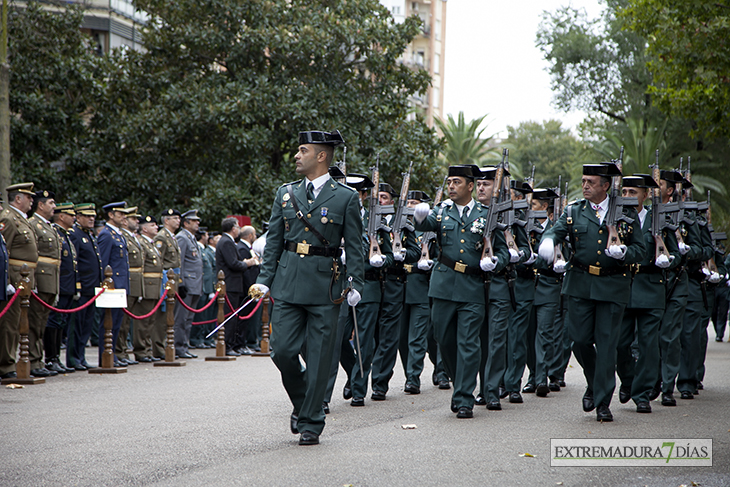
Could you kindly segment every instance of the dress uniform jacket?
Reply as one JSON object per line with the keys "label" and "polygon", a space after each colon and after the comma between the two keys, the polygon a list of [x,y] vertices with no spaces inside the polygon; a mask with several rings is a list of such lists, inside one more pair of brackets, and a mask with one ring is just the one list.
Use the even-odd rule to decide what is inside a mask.
{"label": "dress uniform jacket", "polygon": [[141,236],[139,240],[144,255],[142,295],[144,299],[153,299],[158,300],[160,296],[163,266],[163,261],[153,241],[147,237]]}
{"label": "dress uniform jacket", "polygon": [[8,253],[5,240],[1,232],[0,235],[0,301],[5,301],[11,297],[7,295],[8,274]]}
{"label": "dress uniform jacket", "polygon": [[125,289],[129,294],[129,273],[128,250],[126,241],[121,233],[107,224],[100,232],[98,238],[98,247],[103,269],[111,265],[114,284],[116,289]]}
{"label": "dress uniform jacket", "polygon": [[215,292],[215,285],[217,282],[215,252],[213,248],[208,246],[203,249],[201,253],[203,261],[203,294],[207,295]]}
{"label": "dress uniform jacket", "polygon": [[176,235],[176,239],[180,253],[181,282],[187,289],[189,294],[198,296],[202,294],[203,282],[203,263],[201,253],[198,245],[193,235],[187,230],[183,229]]}
{"label": "dress uniform jacket", "polygon": [[[549,303],[559,304],[562,281],[562,274],[556,273],[553,269],[552,264],[546,264],[542,258],[538,257],[534,265],[537,272],[537,280],[534,299],[534,305],[538,306]],[[543,237],[541,234],[533,245],[534,250],[538,248]],[[547,223],[544,229],[546,233],[553,225],[553,221],[548,219]],[[563,254],[566,258],[565,249],[563,244]]]}
{"label": "dress uniform jacket", "polygon": [[31,288],[35,288],[35,276],[32,270],[37,266],[38,252],[36,237],[35,233],[28,220],[21,215],[18,211],[10,207],[6,207],[0,214],[0,231],[3,235],[6,242],[9,258],[9,277],[10,281],[16,288],[20,280],[20,269],[24,262],[31,268],[31,272],[29,276],[31,283]]}
{"label": "dress uniform jacket", "polygon": [[163,227],[154,238],[155,246],[162,257],[164,270],[172,269],[176,269],[180,267],[180,250],[177,241],[173,235],[168,229]]}
{"label": "dress uniform jacket", "polygon": [[145,257],[139,239],[131,232],[122,228],[123,235],[127,244],[129,268],[129,296],[134,297],[139,297],[143,295],[143,269]]}
{"label": "dress uniform jacket", "polygon": [[96,238],[93,234],[93,231],[88,231],[76,224],[69,231],[69,236],[76,250],[78,269],[79,284],[77,288],[83,296],[93,296],[96,288],[100,287],[103,280],[103,271],[101,259]]}
{"label": "dress uniform jacket", "polygon": [[59,270],[61,262],[61,242],[57,233],[49,222],[35,214],[28,219],[28,222],[36,233],[38,255],[38,261],[35,271],[36,287],[39,293],[46,293],[55,295],[59,293]]}
{"label": "dress uniform jacket", "polygon": [[59,295],[74,295],[80,288],[80,284],[78,281],[77,258],[76,249],[71,239],[70,234],[71,229],[67,230],[56,224],[52,224],[61,242],[61,261],[59,275]]}

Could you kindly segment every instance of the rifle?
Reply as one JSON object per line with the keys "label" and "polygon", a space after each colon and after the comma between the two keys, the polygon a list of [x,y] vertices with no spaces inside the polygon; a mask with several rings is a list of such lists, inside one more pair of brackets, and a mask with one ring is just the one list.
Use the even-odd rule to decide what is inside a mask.
{"label": "rifle", "polygon": [[669,260],[670,257],[663,240],[662,231],[664,227],[664,220],[666,220],[666,211],[661,201],[661,191],[659,187],[660,180],[659,157],[659,151],[657,148],[655,156],[655,164],[649,167],[652,169],[652,177],[658,186],[652,189],[652,224],[651,229],[655,244],[655,260],[662,254]]}
{"label": "rifle", "polygon": [[345,176],[347,176],[346,163],[346,156],[347,148],[346,145],[343,149],[343,160],[336,163],[336,165],[342,172]]}
{"label": "rifle", "polygon": [[[527,209],[525,213],[526,221],[518,220],[515,222],[521,226],[525,226],[525,230],[528,236],[528,237],[533,233],[538,234],[542,234],[544,230],[541,224],[538,224],[538,219],[547,218],[547,210],[534,211],[532,208],[533,193],[526,193],[525,198]],[[534,184],[535,165],[532,165],[531,176],[525,180],[532,187]],[[528,243],[530,246],[530,250],[532,253],[532,248],[529,237],[528,239]]]}
{"label": "rifle", "polygon": [[[556,221],[561,215],[566,205],[567,201],[567,181],[566,186],[565,192],[562,196],[560,190],[562,182],[562,175],[560,175],[558,185],[555,190],[556,194],[558,195],[554,202],[554,220]],[[555,243],[555,261],[566,261],[566,260],[562,251],[562,243]]]}
{"label": "rifle", "polygon": [[526,208],[526,202],[523,200],[516,202],[512,199],[512,194],[509,181],[509,164],[508,160],[509,150],[505,148],[503,151],[502,165],[504,170],[503,180],[500,189],[500,199],[502,203],[508,203],[501,213],[501,222],[504,226],[503,231],[508,249],[519,251],[515,242],[512,230],[515,220],[515,207],[521,208]]}
{"label": "rifle", "polygon": [[504,159],[497,167],[494,183],[492,187],[492,193],[488,210],[484,231],[484,241],[481,259],[494,257],[494,252],[491,240],[492,233],[496,230],[504,230],[505,227],[499,220],[500,213],[513,206],[511,200],[500,203],[500,188],[501,190],[504,174]]}
{"label": "rifle", "polygon": [[413,162],[411,162],[407,173],[403,173],[403,177],[402,186],[399,199],[392,226],[393,236],[393,253],[395,254],[403,251],[402,236],[403,228],[414,232],[414,228],[409,222],[408,217],[414,214],[413,208],[408,208],[407,201],[410,178]]}
{"label": "rifle", "polygon": [[367,233],[370,245],[369,258],[378,255],[382,257],[382,253],[378,241],[378,233],[380,230],[391,231],[383,222],[384,215],[393,213],[393,205],[379,205],[379,153],[376,158],[376,163],[372,169],[372,182],[374,183],[369,200],[369,215]]}
{"label": "rifle", "polygon": [[[604,220],[608,229],[608,235],[606,249],[612,245],[619,245],[622,243],[617,230],[618,224],[622,221],[628,224],[632,224],[634,220],[628,217],[623,214],[623,206],[629,206],[638,207],[638,198],[625,198],[621,196],[622,192],[622,179],[621,175],[615,175],[613,179],[610,193],[609,206]],[[622,171],[624,148],[623,145],[620,150],[619,159],[614,161],[620,173]]]}
{"label": "rifle", "polygon": [[[706,203],[707,209],[706,211],[707,227],[710,232],[714,251],[717,251],[718,247],[718,242],[722,240],[726,240],[728,236],[723,232],[715,232],[712,225],[710,195],[710,189],[707,192],[707,199]],[[714,256],[707,261],[702,265],[712,272],[718,272]]]}
{"label": "rifle", "polygon": [[[432,231],[422,233],[421,252],[421,256],[418,262],[426,261],[430,260],[429,249],[429,245],[430,241],[436,238],[436,233]],[[448,176],[445,176],[441,187],[437,189],[434,199],[434,209],[440,204],[443,195],[444,189]]]}

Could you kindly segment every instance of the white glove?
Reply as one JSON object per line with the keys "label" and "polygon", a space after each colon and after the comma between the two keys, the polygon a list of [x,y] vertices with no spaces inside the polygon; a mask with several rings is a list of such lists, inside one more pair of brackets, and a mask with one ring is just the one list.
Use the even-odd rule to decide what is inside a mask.
{"label": "white glove", "polygon": [[487,257],[483,259],[480,260],[480,267],[483,271],[488,272],[493,271],[496,267],[498,260],[496,257],[492,256],[491,258]]}
{"label": "white glove", "polygon": [[660,254],[656,259],[655,261],[655,265],[660,268],[665,269],[663,268],[668,268],[671,263],[672,260],[664,254]]}
{"label": "white glove", "polygon": [[568,263],[564,260],[559,260],[555,262],[553,266],[553,270],[558,273],[564,273],[566,269],[566,264]]}
{"label": "white glove", "polygon": [[522,252],[523,251],[518,252],[517,250],[513,249],[509,249],[510,257],[510,263],[518,263],[521,258],[520,252]]}
{"label": "white glove", "polygon": [[690,246],[684,243],[685,242],[680,242],[678,245],[680,254],[683,255],[687,254],[690,250]]}
{"label": "white glove", "polygon": [[341,257],[341,261],[343,266],[346,265],[346,255],[344,247],[342,250]]}
{"label": "white glove", "polygon": [[701,271],[708,279],[710,277],[712,273],[711,272],[708,268],[702,266]]}
{"label": "white glove", "polygon": [[531,254],[529,258],[523,263],[526,265],[527,265],[531,264],[535,262],[538,256],[535,252],[531,252]]}
{"label": "white glove", "polygon": [[423,221],[428,215],[430,211],[430,206],[426,203],[420,203],[414,207],[414,216],[415,220],[419,223]]}
{"label": "white glove", "polygon": [[423,259],[425,260],[419,260],[417,265],[420,270],[424,271],[428,271],[433,265],[433,260],[427,260]]}
{"label": "white glove", "polygon": [[360,301],[361,297],[360,293],[357,290],[353,289],[348,293],[347,298],[348,305],[355,307]]}
{"label": "white glove", "polygon": [[406,255],[406,251],[407,250],[403,249],[401,251],[394,253],[394,260],[396,261],[403,262],[405,259]]}
{"label": "white glove", "polygon": [[6,288],[6,292],[8,296],[12,295],[16,293],[16,289],[12,284],[8,283]]}
{"label": "white glove", "polygon": [[554,258],[555,248],[554,242],[552,238],[543,238],[538,249],[538,255],[549,264],[553,262]]}
{"label": "white glove", "polygon": [[265,285],[256,283],[249,288],[249,294],[250,296],[252,290],[254,290],[260,292],[262,296],[267,294],[269,291],[269,287]]}
{"label": "white glove", "polygon": [[369,260],[370,265],[373,267],[379,268],[383,266],[384,264],[384,259],[382,255],[377,255],[377,254],[372,256]]}
{"label": "white glove", "polygon": [[142,295],[141,297],[140,295],[137,299],[137,302],[141,302],[143,299]]}
{"label": "white glove", "polygon": [[208,295],[208,299],[209,301],[214,299],[215,297],[215,293],[211,293]]}
{"label": "white glove", "polygon": [[710,278],[709,277],[709,282],[714,284],[718,283],[722,280],[722,276],[720,276],[720,274],[716,272],[712,272]]}
{"label": "white glove", "polygon": [[626,245],[620,244],[622,245],[612,245],[605,251],[608,256],[618,260],[622,260],[625,256],[627,249]]}
{"label": "white glove", "polygon": [[78,301],[79,300],[81,296],[79,292],[78,292],[74,295],[73,299],[74,301]]}

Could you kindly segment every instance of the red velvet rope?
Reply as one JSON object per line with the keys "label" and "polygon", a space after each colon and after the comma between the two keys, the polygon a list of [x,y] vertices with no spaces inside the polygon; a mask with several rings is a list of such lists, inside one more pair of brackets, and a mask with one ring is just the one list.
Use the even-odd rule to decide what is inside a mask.
{"label": "red velvet rope", "polygon": [[141,320],[146,319],[150,317],[159,309],[167,294],[167,290],[166,288],[163,294],[156,305],[150,312],[146,314],[141,316],[137,316],[128,311],[126,308],[122,308],[124,313],[129,316],[133,319],[137,320]]}
{"label": "red velvet rope", "polygon": [[5,308],[0,313],[0,317],[1,319],[10,308],[19,295],[19,292],[16,292],[8,302]]}
{"label": "red velvet rope", "polygon": [[[242,320],[250,319],[257,310],[261,305],[263,301],[264,300],[259,300],[257,304],[254,308],[250,314],[243,317],[239,316],[238,318]],[[192,325],[201,325],[215,323],[217,322],[217,319],[212,319],[214,320],[210,320],[201,322],[193,322]],[[228,314],[224,316],[227,318],[233,313],[228,313]]]}
{"label": "red velvet rope", "polygon": [[46,303],[34,293],[31,295],[44,306],[49,309],[56,312],[64,314],[68,314],[77,312],[86,308],[92,304],[98,297],[106,291],[106,288],[102,288],[101,291],[85,304],[77,308],[67,310],[63,309],[56,308]]}
{"label": "red velvet rope", "polygon": [[215,301],[219,294],[218,290],[214,296],[206,305],[199,309],[192,308],[185,304],[183,300],[177,292],[176,293],[177,303],[183,306],[186,310],[195,313],[199,313],[209,308]]}

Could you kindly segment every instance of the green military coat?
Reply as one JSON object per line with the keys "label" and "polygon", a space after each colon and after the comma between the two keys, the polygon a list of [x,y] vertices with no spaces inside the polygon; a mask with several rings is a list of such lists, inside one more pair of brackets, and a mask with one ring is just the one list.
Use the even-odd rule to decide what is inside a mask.
{"label": "green military coat", "polygon": [[[8,253],[8,278],[10,283],[17,287],[21,279],[20,270],[24,262],[31,268],[38,261],[38,253],[36,236],[34,231],[27,219],[23,217],[20,213],[8,205],[0,214],[0,231],[5,239]],[[35,274],[32,268],[29,276],[31,288],[35,288]]]}
{"label": "green military coat", "polygon": [[162,259],[164,270],[179,268],[181,263],[180,248],[174,235],[165,228],[162,227],[154,238],[155,245]]}
{"label": "green military coat", "polygon": [[143,272],[143,293],[142,295],[144,299],[153,299],[157,300],[160,298],[163,266],[163,261],[156,246],[153,241],[146,236],[142,235],[139,240],[144,255]]}
{"label": "green military coat", "polygon": [[143,278],[144,252],[140,244],[133,234],[126,229],[122,229],[123,234],[127,244],[128,251],[129,273],[129,279],[130,283],[129,296],[134,297],[141,297],[143,294]]}
{"label": "green military coat", "polygon": [[35,272],[36,287],[39,293],[59,294],[60,290],[59,280],[60,274],[60,264],[62,249],[62,244],[58,234],[49,222],[35,214],[27,220],[35,232],[38,252],[38,260]]}
{"label": "green military coat", "polygon": [[[369,210],[365,209],[362,214],[362,235],[364,262],[364,276],[369,276],[364,281],[361,299],[361,304],[374,303],[380,303],[382,298],[382,289],[383,271],[393,265],[393,259],[391,239],[388,233],[384,230],[379,230],[378,235],[378,243],[384,259],[384,264],[379,268],[371,266],[369,262],[369,240],[367,234],[367,229],[369,222]],[[347,254],[347,261],[349,266],[349,254]],[[377,276],[377,281],[371,278]]]}

